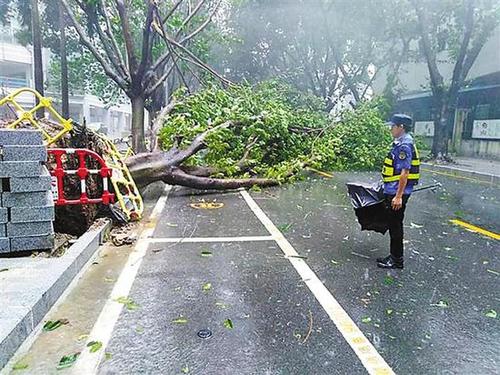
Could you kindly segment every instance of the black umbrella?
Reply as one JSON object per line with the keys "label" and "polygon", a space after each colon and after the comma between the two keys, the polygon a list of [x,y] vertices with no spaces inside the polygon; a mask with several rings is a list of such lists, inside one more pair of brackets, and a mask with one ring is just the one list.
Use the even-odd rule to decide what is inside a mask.
{"label": "black umbrella", "polygon": [[[383,189],[383,184],[381,183],[369,185],[360,183],[347,183],[348,192],[357,218],[362,230],[371,230],[380,233],[385,234],[388,229],[387,212],[388,208],[384,200]],[[436,184],[434,185],[415,189],[414,192],[430,189],[434,189],[441,184]]]}

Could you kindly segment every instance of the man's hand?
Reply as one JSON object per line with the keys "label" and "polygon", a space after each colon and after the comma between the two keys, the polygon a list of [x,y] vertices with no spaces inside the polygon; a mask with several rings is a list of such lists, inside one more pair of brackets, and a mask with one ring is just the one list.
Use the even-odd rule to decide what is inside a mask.
{"label": "man's hand", "polygon": [[402,197],[395,196],[392,200],[391,205],[393,210],[398,211],[402,206]]}

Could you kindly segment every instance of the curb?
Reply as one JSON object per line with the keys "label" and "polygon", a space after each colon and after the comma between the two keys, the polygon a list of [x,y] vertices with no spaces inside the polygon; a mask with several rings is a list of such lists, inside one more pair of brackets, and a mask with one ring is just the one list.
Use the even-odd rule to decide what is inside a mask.
{"label": "curb", "polygon": [[482,182],[490,184],[500,184],[500,176],[496,175],[472,171],[455,167],[445,166],[426,163],[421,164],[425,167],[424,172],[427,168],[428,171],[440,173],[445,173],[454,177],[462,178],[478,182]]}
{"label": "curb", "polygon": [[[35,298],[25,305],[12,309],[8,319],[0,321],[0,370],[4,367],[22,344],[36,328],[79,273],[89,261],[104,242],[112,222],[109,220],[97,228],[91,228],[86,232],[72,245],[68,248],[63,257],[46,259],[51,262],[47,270],[51,276],[49,281],[41,288],[37,289]],[[22,262],[18,259],[13,259],[12,262]],[[9,287],[8,281],[5,287]],[[12,301],[6,301],[9,305]]]}

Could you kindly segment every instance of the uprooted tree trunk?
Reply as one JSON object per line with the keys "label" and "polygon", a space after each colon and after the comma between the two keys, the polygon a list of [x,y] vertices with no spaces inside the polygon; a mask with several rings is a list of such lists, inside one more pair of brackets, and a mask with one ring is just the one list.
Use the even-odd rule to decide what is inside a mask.
{"label": "uprooted tree trunk", "polygon": [[222,179],[209,177],[216,172],[213,168],[207,167],[187,167],[182,165],[186,160],[200,151],[206,148],[205,140],[209,134],[219,129],[233,127],[239,124],[233,121],[228,121],[198,135],[186,149],[180,149],[175,146],[169,150],[164,152],[142,153],[128,158],[126,162],[131,174],[139,188],[144,187],[156,181],[161,181],[173,185],[179,185],[199,189],[203,189],[226,190],[257,186],[264,187],[278,185],[278,180],[261,178],[233,179]]}

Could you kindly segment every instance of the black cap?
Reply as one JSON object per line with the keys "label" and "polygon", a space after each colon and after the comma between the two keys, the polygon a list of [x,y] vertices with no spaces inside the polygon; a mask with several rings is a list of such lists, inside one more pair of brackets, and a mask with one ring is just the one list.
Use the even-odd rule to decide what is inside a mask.
{"label": "black cap", "polygon": [[411,117],[407,115],[403,114],[394,114],[391,118],[391,120],[385,124],[392,126],[397,125],[402,125],[406,128],[412,127],[411,126],[413,121]]}

